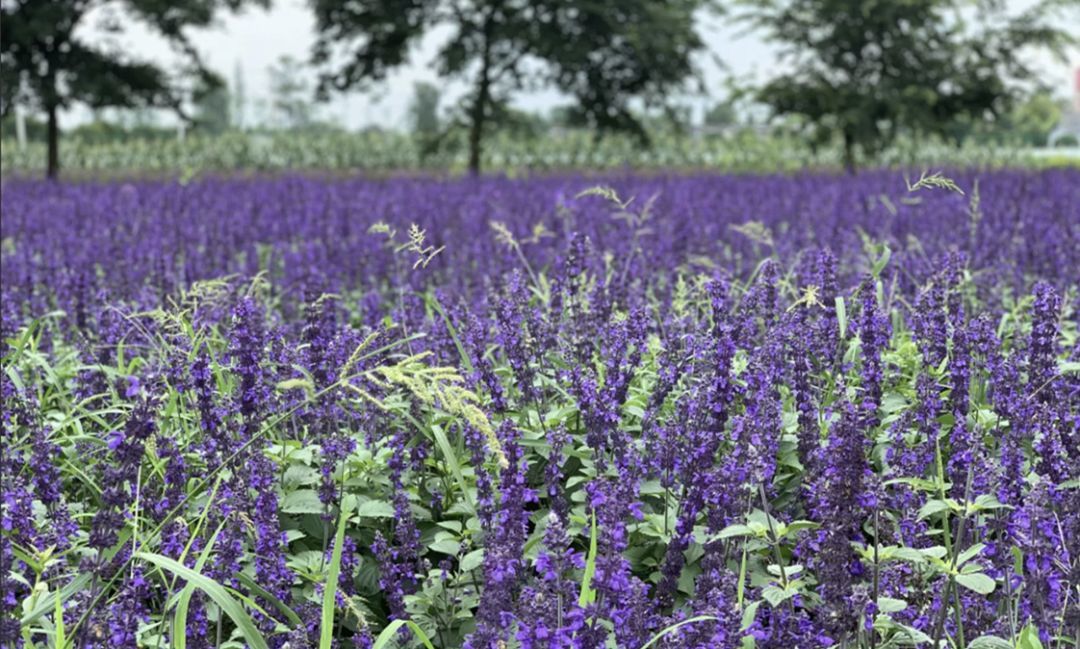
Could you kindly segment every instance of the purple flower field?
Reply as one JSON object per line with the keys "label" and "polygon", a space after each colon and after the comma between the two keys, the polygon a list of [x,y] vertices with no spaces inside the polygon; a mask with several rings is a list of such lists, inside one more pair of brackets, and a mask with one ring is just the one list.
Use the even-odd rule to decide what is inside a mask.
{"label": "purple flower field", "polygon": [[1080,170],[968,172],[915,177],[882,170],[858,175],[587,177],[350,180],[294,177],[64,184],[4,179],[2,197],[3,428],[0,647],[154,647],[533,649],[780,649],[925,647],[1077,649],[1080,640]]}

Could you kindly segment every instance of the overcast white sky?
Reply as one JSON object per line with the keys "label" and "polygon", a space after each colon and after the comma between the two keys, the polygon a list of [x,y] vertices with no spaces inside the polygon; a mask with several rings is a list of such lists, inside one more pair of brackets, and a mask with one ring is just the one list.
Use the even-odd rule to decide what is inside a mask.
{"label": "overcast white sky", "polygon": [[[258,120],[264,112],[269,92],[268,68],[283,55],[290,55],[298,61],[307,61],[314,38],[314,20],[304,0],[275,0],[270,10],[248,9],[238,14],[223,14],[213,28],[191,32],[193,39],[210,67],[218,71],[232,86],[236,69],[242,70],[247,96],[247,122]],[[320,109],[322,116],[353,128],[366,126],[403,127],[414,81],[438,82],[444,90],[444,106],[464,93],[463,85],[441,81],[429,67],[440,43],[440,33],[430,33],[411,56],[410,64],[397,70],[375,93],[340,95]],[[700,61],[708,89],[715,96],[722,96],[722,81],[729,74],[766,78],[777,68],[776,49],[754,34],[740,35],[740,30],[715,17],[703,16],[700,28],[710,50]],[[139,57],[167,63],[177,59],[165,42],[143,26],[136,25],[127,29],[117,43]],[[1080,50],[1071,53],[1069,65],[1047,59],[1042,63],[1048,79],[1060,87],[1062,96],[1071,92],[1071,69],[1080,65]],[[519,93],[515,102],[520,108],[545,111],[565,101],[556,92]],[[105,15],[98,12],[83,25],[87,38],[97,38],[96,26]],[[689,100],[698,116],[711,99],[704,97]],[[85,111],[75,111],[67,116],[66,122],[80,121],[86,117]],[[315,73],[305,66],[302,73],[314,83]],[[1010,0],[1010,4],[1022,7],[1032,0]],[[727,72],[714,62],[713,56],[724,62]]]}

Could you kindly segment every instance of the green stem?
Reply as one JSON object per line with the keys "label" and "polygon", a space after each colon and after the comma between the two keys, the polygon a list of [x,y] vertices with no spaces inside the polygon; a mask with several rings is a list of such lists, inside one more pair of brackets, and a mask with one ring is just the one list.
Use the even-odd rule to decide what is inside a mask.
{"label": "green stem", "polygon": [[[874,535],[873,569],[872,586],[872,600],[874,604],[874,610],[878,611],[879,589],[879,549],[880,545],[879,530],[879,509],[875,506],[873,519]],[[871,649],[875,649],[876,645],[876,630],[871,630],[869,643]]]}
{"label": "green stem", "polygon": [[[763,482],[759,484],[759,493],[769,529],[770,537],[773,539],[771,543],[780,574],[780,578],[782,586],[786,592],[789,584],[788,582],[780,548],[780,540],[775,530],[769,510],[768,502]],[[795,618],[795,614],[793,602],[791,597],[786,597],[786,602],[789,610],[790,616],[788,623]]]}

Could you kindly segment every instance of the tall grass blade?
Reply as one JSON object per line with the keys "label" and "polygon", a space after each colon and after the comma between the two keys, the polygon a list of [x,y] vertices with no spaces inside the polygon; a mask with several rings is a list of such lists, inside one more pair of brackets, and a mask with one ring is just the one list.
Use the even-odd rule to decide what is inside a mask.
{"label": "tall grass blade", "polygon": [[579,601],[579,606],[583,607],[595,601],[596,597],[596,591],[592,587],[592,580],[595,574],[596,569],[597,549],[597,541],[598,537],[596,521],[595,510],[592,510],[590,517],[590,542],[580,590]]}
{"label": "tall grass blade", "polygon": [[134,555],[138,559],[151,563],[168,572],[189,582],[209,596],[233,622],[252,649],[269,649],[266,641],[242,606],[228,592],[222,585],[200,573],[179,563],[172,559],[155,553],[139,552]]}
{"label": "tall grass blade", "polygon": [[417,640],[427,649],[435,649],[430,640],[420,627],[414,622],[410,620],[401,620],[400,619],[392,622],[380,633],[373,644],[372,649],[385,649],[402,627],[406,627],[410,629]]}
{"label": "tall grass blade", "polygon": [[333,642],[333,631],[336,606],[336,598],[345,533],[345,529],[351,512],[351,504],[352,500],[343,498],[339,513],[339,519],[335,535],[333,551],[324,588],[320,624],[320,649],[331,649]]}
{"label": "tall grass blade", "polygon": [[[196,587],[194,583],[188,582],[180,593],[174,617],[172,644],[173,649],[186,649],[186,642],[187,618],[191,599],[194,594]],[[215,544],[220,533],[227,521],[222,521],[209,540],[197,559],[193,570],[200,573]]]}
{"label": "tall grass blade", "polygon": [[718,617],[706,615],[700,615],[679,622],[671,625],[660,631],[639,649],[647,649],[667,635],[686,625],[708,620],[718,620]]}
{"label": "tall grass blade", "polygon": [[63,614],[63,599],[58,596],[55,600],[54,618],[55,636],[55,641],[54,643],[55,649],[66,649],[67,644],[66,637],[66,632]]}

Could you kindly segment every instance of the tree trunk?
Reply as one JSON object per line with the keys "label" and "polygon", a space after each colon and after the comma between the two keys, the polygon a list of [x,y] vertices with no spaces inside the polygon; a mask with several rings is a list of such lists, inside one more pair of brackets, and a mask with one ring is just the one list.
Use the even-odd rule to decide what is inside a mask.
{"label": "tree trunk", "polygon": [[483,89],[479,92],[471,110],[469,136],[468,140],[469,150],[468,170],[471,175],[478,176],[481,170],[481,162],[483,127],[486,109],[486,87],[482,84]]}
{"label": "tree trunk", "polygon": [[846,130],[843,134],[843,162],[846,172],[850,175],[854,175],[856,171],[856,164],[854,146],[854,139]]}
{"label": "tree trunk", "polygon": [[469,156],[468,167],[470,175],[479,176],[481,169],[481,163],[483,130],[488,104],[490,100],[490,89],[491,81],[490,77],[491,59],[490,51],[491,35],[491,16],[489,15],[484,25],[484,41],[481,59],[480,75],[477,81],[476,96],[471,107],[469,138]]}
{"label": "tree trunk", "polygon": [[47,162],[46,177],[49,179],[57,179],[59,171],[59,158],[58,143],[59,137],[58,112],[58,106],[54,103],[50,103],[47,107]]}

